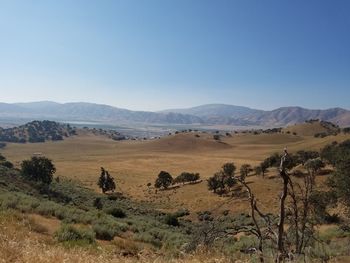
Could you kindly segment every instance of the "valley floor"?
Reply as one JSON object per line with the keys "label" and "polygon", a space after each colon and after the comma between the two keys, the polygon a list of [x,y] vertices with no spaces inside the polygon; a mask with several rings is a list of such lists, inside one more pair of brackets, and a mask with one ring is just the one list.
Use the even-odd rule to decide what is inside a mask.
{"label": "valley floor", "polygon": [[[222,138],[220,142],[214,141],[211,134],[199,134],[200,137],[195,137],[195,133],[185,133],[148,141],[124,141],[118,142],[95,136],[81,136],[69,138],[63,141],[31,144],[10,144],[1,152],[18,167],[22,160],[28,159],[34,154],[41,154],[53,160],[57,168],[56,176],[78,180],[88,187],[99,191],[96,184],[100,171],[100,167],[106,168],[116,180],[118,191],[134,199],[150,202],[160,209],[171,211],[180,208],[186,208],[194,212],[206,210],[229,210],[235,213],[247,211],[247,201],[238,199],[233,202],[208,191],[206,180],[221,168],[224,163],[233,162],[238,167],[246,163],[254,166],[273,153],[282,153],[286,146],[291,153],[300,150],[319,150],[326,145],[334,141],[341,141],[350,138],[350,135],[329,136],[324,138],[315,138],[311,136],[301,136],[289,134],[240,134]],[[277,208],[277,202],[280,189],[280,181],[276,176],[275,169],[270,169],[266,179],[255,176],[249,177],[249,182],[266,209],[273,210]],[[168,172],[175,177],[184,171],[191,172],[198,172],[203,179],[201,183],[189,185],[172,190],[155,192],[153,188],[148,187],[147,183],[153,185],[158,173],[163,170]],[[319,176],[318,180],[322,182],[325,178]]]}

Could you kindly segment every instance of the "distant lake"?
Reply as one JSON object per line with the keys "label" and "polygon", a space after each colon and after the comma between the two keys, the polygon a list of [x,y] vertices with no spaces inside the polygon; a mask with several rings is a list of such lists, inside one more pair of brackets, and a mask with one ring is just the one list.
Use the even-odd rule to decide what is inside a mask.
{"label": "distant lake", "polygon": [[97,122],[81,121],[64,121],[66,120],[62,121],[61,122],[73,124],[83,125],[87,124],[85,125],[102,125],[102,124]]}

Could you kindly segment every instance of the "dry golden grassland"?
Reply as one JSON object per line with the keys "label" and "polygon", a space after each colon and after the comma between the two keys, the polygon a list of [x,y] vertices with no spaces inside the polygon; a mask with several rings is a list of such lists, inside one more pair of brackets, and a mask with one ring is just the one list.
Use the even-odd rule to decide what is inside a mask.
{"label": "dry golden grassland", "polygon": [[[118,239],[118,243],[112,244],[99,244],[93,247],[82,247],[76,246],[69,248],[56,244],[53,240],[50,234],[40,230],[53,227],[56,225],[55,219],[48,219],[37,215],[27,216],[17,212],[9,211],[7,212],[0,212],[0,263],[62,263],[66,262],[83,263],[113,263],[111,262],[130,263],[136,262],[145,263],[156,263],[168,262],[191,263],[205,263],[214,262],[221,263],[228,262],[228,259],[222,255],[209,254],[203,251],[194,253],[183,258],[170,259],[150,251],[141,251],[137,256],[129,257],[121,256],[120,251],[125,247],[130,246],[129,241],[122,242]],[[231,262],[249,262],[246,260],[232,260]]]}
{"label": "dry golden grassland", "polygon": [[[28,215],[15,211],[0,211],[0,263],[63,263],[67,262],[82,263],[110,263],[114,262],[123,263],[134,263],[134,262],[147,263],[240,263],[257,262],[249,260],[249,255],[240,254],[232,255],[228,257],[218,252],[199,249],[193,253],[174,258],[170,258],[151,250],[142,250],[138,254],[129,257],[122,254],[123,249],[132,249],[133,241],[122,239],[116,239],[110,243],[99,241],[95,246],[87,247],[76,246],[68,247],[57,244],[53,239],[51,231],[57,228],[58,223],[56,219],[43,217],[38,215]],[[334,263],[349,263],[350,257],[346,256],[332,258],[327,262]],[[273,258],[265,258],[266,262],[273,262]],[[303,260],[297,260],[294,262],[304,262]],[[307,260],[306,262],[321,262]],[[334,226],[328,226],[327,229],[329,229]]]}
{"label": "dry golden grassland", "polygon": [[[141,141],[114,141],[101,137],[85,134],[69,138],[63,141],[29,144],[8,144],[1,152],[10,161],[19,167],[22,160],[30,158],[34,154],[40,153],[52,159],[57,167],[57,176],[78,180],[90,188],[99,191],[96,184],[101,165],[107,169],[116,180],[117,190],[134,199],[153,203],[156,208],[169,211],[185,208],[190,209],[191,217],[196,218],[196,212],[208,210],[218,214],[227,209],[234,213],[247,212],[247,202],[244,198],[219,196],[208,191],[206,179],[214,174],[226,162],[234,162],[237,167],[237,173],[242,164],[247,163],[254,166],[273,153],[282,152],[285,146],[291,152],[302,150],[317,150],[334,141],[343,141],[350,138],[350,135],[341,134],[322,138],[314,138],[309,132],[310,126],[302,125],[290,128],[291,134],[233,134],[232,137],[223,136],[220,141],[215,141],[212,134],[198,133],[182,133],[155,140]],[[68,248],[57,244],[53,238],[53,234],[60,226],[61,222],[55,218],[49,218],[38,215],[7,211],[0,213],[0,262],[107,262],[186,262],[191,263],[204,262],[249,262],[245,254],[238,254],[232,259],[214,251],[207,252],[199,250],[193,254],[188,254],[175,258],[167,258],[153,250],[143,250],[137,256],[127,257],[120,255],[124,248],[131,249],[135,245],[131,239],[117,237],[117,240],[112,242],[100,241],[94,247],[78,247]],[[258,200],[260,208],[265,211],[276,211],[281,184],[275,170],[272,167],[265,178],[255,175],[248,177],[248,181]],[[153,187],[148,187],[147,183],[153,183],[160,170],[169,171],[174,177],[184,171],[199,172],[203,181],[199,183],[185,185],[175,189],[156,192]],[[348,262],[349,258],[337,257],[335,262]],[[318,176],[317,181],[320,186],[327,176]],[[310,127],[317,132],[318,127]],[[291,131],[297,131],[297,135],[293,135]]]}
{"label": "dry golden grassland", "polygon": [[[321,138],[289,134],[235,134],[231,137],[222,137],[221,141],[215,141],[211,134],[198,133],[200,137],[196,137],[194,133],[182,133],[155,140],[141,141],[114,141],[104,138],[85,134],[70,138],[63,141],[31,144],[9,144],[3,151],[4,155],[18,166],[23,159],[29,158],[35,153],[41,153],[53,160],[57,168],[56,175],[79,180],[85,185],[98,191],[96,182],[102,165],[116,178],[117,190],[135,199],[153,202],[158,208],[171,211],[182,207],[187,208],[192,212],[207,210],[217,211],[228,210],[235,212],[245,211],[247,207],[247,201],[238,198],[234,200],[216,195],[208,191],[205,179],[213,175],[226,162],[234,162],[238,169],[244,163],[256,165],[271,154],[275,152],[282,152],[285,146],[292,152],[299,150],[318,150],[332,141],[341,141],[350,138],[350,135],[340,135]],[[272,167],[268,175],[269,179],[253,176],[247,178],[261,203],[262,209],[273,210],[277,207],[277,202],[280,189],[280,183],[275,171]],[[172,190],[155,192],[153,188],[148,188],[147,183],[154,183],[155,178],[161,170],[169,171],[174,177],[184,171],[193,172],[199,172],[203,181],[197,184],[188,185]],[[297,128],[300,134],[305,125]],[[320,176],[319,181],[325,180]]]}

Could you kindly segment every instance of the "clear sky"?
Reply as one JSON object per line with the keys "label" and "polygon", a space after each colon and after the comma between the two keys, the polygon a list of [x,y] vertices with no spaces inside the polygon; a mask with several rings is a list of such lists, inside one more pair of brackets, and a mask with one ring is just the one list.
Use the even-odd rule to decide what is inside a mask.
{"label": "clear sky", "polygon": [[170,0],[101,0],[22,0],[0,0],[0,102],[16,102],[46,100],[62,102],[82,101],[102,103],[130,109],[156,110],[192,106],[209,103],[225,103],[265,109],[296,105],[312,108],[350,107],[350,0],[274,0]]}

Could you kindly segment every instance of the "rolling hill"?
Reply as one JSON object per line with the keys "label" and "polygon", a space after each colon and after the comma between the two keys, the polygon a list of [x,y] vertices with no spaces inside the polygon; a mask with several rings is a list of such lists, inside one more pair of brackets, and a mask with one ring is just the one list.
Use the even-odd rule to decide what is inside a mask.
{"label": "rolling hill", "polygon": [[33,121],[17,127],[10,128],[4,129],[0,127],[0,141],[5,142],[25,143],[28,142],[44,142],[48,140],[55,141],[59,141],[65,138],[76,134],[76,130],[68,124],[63,124],[51,121],[44,120],[46,121]]}
{"label": "rolling hill", "polygon": [[151,151],[155,151],[177,153],[188,153],[190,152],[197,153],[205,151],[213,151],[226,150],[231,148],[232,146],[221,141],[217,141],[213,139],[213,135],[209,134],[195,133],[187,132],[189,133],[181,133],[164,137],[157,140],[152,140],[144,143],[142,148]]}

